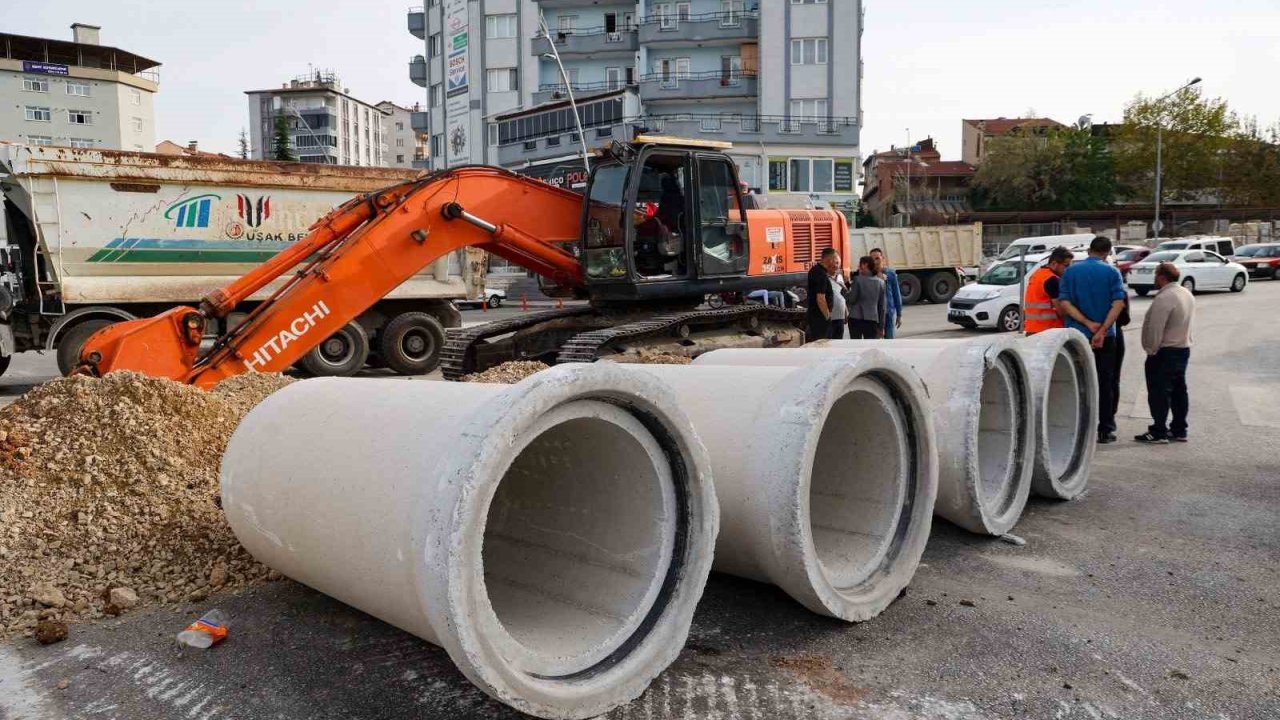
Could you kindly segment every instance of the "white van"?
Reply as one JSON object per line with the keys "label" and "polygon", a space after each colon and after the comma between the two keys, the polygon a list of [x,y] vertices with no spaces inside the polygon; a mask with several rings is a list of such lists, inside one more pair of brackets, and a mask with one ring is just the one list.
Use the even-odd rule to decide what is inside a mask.
{"label": "white van", "polygon": [[1229,258],[1235,254],[1235,244],[1233,239],[1229,237],[1213,236],[1191,236],[1183,238],[1162,241],[1155,247],[1154,251],[1174,251],[1197,250],[1213,252],[1225,258]]}
{"label": "white van", "polygon": [[1057,235],[1020,238],[1011,242],[996,259],[1001,261],[1015,259],[1023,255],[1030,256],[1043,256],[1059,246],[1063,246],[1073,250],[1085,247],[1092,241],[1095,235],[1091,233],[1078,233],[1067,235]]}

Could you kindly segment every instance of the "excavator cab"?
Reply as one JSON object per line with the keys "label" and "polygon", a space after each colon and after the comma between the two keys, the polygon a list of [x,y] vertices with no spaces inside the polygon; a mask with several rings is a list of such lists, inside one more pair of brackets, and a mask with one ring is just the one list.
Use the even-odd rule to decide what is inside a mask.
{"label": "excavator cab", "polygon": [[704,293],[738,289],[746,283],[750,257],[746,211],[733,162],[723,151],[729,144],[641,135],[632,143],[614,145],[593,167],[584,204],[580,256],[587,288],[594,299],[621,301],[697,297]]}

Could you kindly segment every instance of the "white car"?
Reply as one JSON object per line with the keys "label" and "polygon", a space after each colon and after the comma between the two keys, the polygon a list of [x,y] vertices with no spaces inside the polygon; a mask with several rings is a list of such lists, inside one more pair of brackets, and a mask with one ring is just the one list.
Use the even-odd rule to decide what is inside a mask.
{"label": "white car", "polygon": [[486,306],[491,309],[500,307],[506,298],[506,294],[504,290],[498,289],[482,289],[476,299],[467,299],[455,300],[455,305],[460,306],[470,306],[477,307]]}
{"label": "white car", "polygon": [[1215,236],[1190,236],[1188,237],[1161,241],[1154,247],[1155,251],[1203,250],[1212,252],[1224,257],[1231,257],[1235,251],[1235,246],[1232,238]]}
{"label": "white car", "polygon": [[[993,328],[1003,332],[1018,331],[1021,322],[1022,288],[1018,260],[1005,260],[992,265],[979,279],[977,283],[963,286],[949,302],[947,318],[949,322],[968,328]],[[1048,253],[1025,260],[1025,267],[1028,274],[1047,262]],[[1077,251],[1073,253],[1075,261],[1088,257],[1087,252]]]}
{"label": "white car", "polygon": [[1140,296],[1145,296],[1154,289],[1154,273],[1156,266],[1163,262],[1173,262],[1180,271],[1182,285],[1193,292],[1209,290],[1229,290],[1233,292],[1242,292],[1248,284],[1248,270],[1241,264],[1233,262],[1214,252],[1198,249],[1157,251],[1130,267],[1128,278],[1129,286]]}

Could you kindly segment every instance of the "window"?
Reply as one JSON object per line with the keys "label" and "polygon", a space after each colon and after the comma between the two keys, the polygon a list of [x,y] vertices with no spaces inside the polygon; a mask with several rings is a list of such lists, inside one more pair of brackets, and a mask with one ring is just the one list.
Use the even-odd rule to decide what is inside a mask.
{"label": "window", "polygon": [[654,6],[654,15],[658,18],[660,30],[672,30],[677,29],[680,21],[689,21],[691,14],[691,3],[685,2],[668,3],[659,3]]}
{"label": "window", "polygon": [[499,127],[498,123],[489,123],[487,126],[488,144],[491,146],[495,146],[499,144]]}
{"label": "window", "polygon": [[404,145],[404,139],[402,138],[397,138],[395,142],[395,146],[398,147],[403,147]]}
{"label": "window", "polygon": [[24,111],[25,119],[29,121],[51,122],[51,110],[49,107],[31,106],[25,106]]}
{"label": "window", "polygon": [[487,70],[486,77],[487,90],[491,92],[506,92],[519,90],[519,80],[517,68],[495,68]]}
{"label": "window", "polygon": [[48,92],[49,86],[48,80],[40,78],[23,78],[23,88],[25,91],[36,92]]}
{"label": "window", "polygon": [[96,144],[96,140],[89,138],[69,138],[69,143],[72,148],[93,148]]}
{"label": "window", "polygon": [[790,179],[789,188],[790,192],[815,193],[826,193],[833,192],[834,162],[831,158],[791,158],[790,163]]}
{"label": "window", "polygon": [[67,112],[68,118],[68,122],[72,124],[84,125],[88,125],[92,124],[92,111],[68,109]]}
{"label": "window", "polygon": [[90,85],[86,82],[67,81],[65,85],[66,89],[66,94],[75,96],[86,97],[90,96]]}
{"label": "window", "polygon": [[607,88],[611,90],[622,88],[622,82],[623,72],[621,67],[606,67],[605,72]]}
{"label": "window", "polygon": [[700,120],[700,129],[704,132],[718,132],[722,129],[720,117],[717,116],[713,117],[705,117]]}
{"label": "window", "polygon": [[404,124],[402,121],[398,121],[395,123],[395,127],[397,131],[403,131],[404,129]]}
{"label": "window", "polygon": [[513,38],[517,37],[517,23],[515,14],[501,14],[499,15],[491,15],[486,17],[486,37],[492,39]]}
{"label": "window", "polygon": [[792,100],[790,104],[790,112],[792,120],[803,122],[827,117],[828,104],[826,99],[811,99],[809,100]]}
{"label": "window", "polygon": [[828,38],[797,38],[791,40],[791,54],[790,65],[825,65],[828,61]]}
{"label": "window", "polygon": [[561,15],[557,17],[557,32],[563,34],[572,34],[576,28],[577,19],[577,15]]}
{"label": "window", "polygon": [[28,144],[35,145],[53,145],[53,138],[49,136],[32,135],[28,135],[27,140]]}
{"label": "window", "polygon": [[430,148],[430,154],[437,157],[443,155],[443,136],[440,134],[431,135]]}
{"label": "window", "polygon": [[698,172],[700,180],[698,198],[701,250],[702,254],[700,264],[703,274],[723,274],[738,271],[745,271],[747,261],[746,244],[731,225],[744,222],[738,194],[738,187],[731,162],[720,158],[699,158],[698,163]]}
{"label": "window", "polygon": [[827,0],[791,0],[792,5],[819,4],[827,4]]}
{"label": "window", "polygon": [[439,83],[435,83],[431,85],[429,96],[429,103],[431,107],[440,107],[442,100],[442,85]]}
{"label": "window", "polygon": [[662,86],[665,88],[671,88],[678,87],[679,79],[687,77],[690,73],[691,62],[689,58],[669,58],[660,60],[660,70],[662,77]]}
{"label": "window", "polygon": [[774,191],[785,191],[789,189],[788,176],[788,171],[789,167],[787,159],[771,159],[769,162],[769,190]]}
{"label": "window", "polygon": [[742,72],[742,67],[741,56],[721,56],[721,73],[720,82],[721,86],[735,86],[739,84]]}
{"label": "window", "polygon": [[742,0],[722,0],[720,4],[720,19],[719,23],[721,27],[739,27],[743,10],[743,4]]}
{"label": "window", "polygon": [[129,91],[130,99],[130,103],[136,106],[141,104],[141,91],[137,89],[130,88]]}
{"label": "window", "polygon": [[429,36],[429,42],[428,51],[430,57],[437,57],[441,54],[442,48],[442,39],[440,33],[434,33]]}
{"label": "window", "polygon": [[131,117],[131,124],[134,132],[140,133],[143,132],[144,122],[142,118],[138,117]]}
{"label": "window", "polygon": [[396,163],[403,164],[405,161],[405,156],[402,154],[398,155],[396,155]]}

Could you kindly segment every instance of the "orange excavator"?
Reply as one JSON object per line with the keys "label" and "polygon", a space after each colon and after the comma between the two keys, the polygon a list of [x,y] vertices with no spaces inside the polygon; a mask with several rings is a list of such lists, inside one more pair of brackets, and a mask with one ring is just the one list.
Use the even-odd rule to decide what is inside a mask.
{"label": "orange excavator", "polygon": [[[449,380],[513,359],[538,359],[550,362],[587,362],[619,353],[672,352],[691,356],[711,347],[759,347],[803,343],[803,311],[756,303],[699,309],[706,294],[779,290],[803,284],[806,271],[827,246],[847,254],[848,234],[843,215],[830,211],[748,209],[724,143],[641,136],[599,152],[584,196],[495,167],[467,166],[439,172],[355,198],[313,224],[307,236],[243,277],[204,298],[198,307],[181,306],[152,317],[110,325],[89,338],[82,349],[80,371],[95,375],[128,369],[209,388],[225,378],[249,371],[283,371],[423,267],[461,248],[477,247],[539,274],[547,294],[591,301],[451,332],[441,355],[444,374]],[[227,326],[224,319],[256,292],[288,274],[288,278],[237,325]],[[382,331],[400,334],[387,345],[410,355],[419,347],[411,317]],[[205,335],[215,318],[225,330],[209,344]]]}

